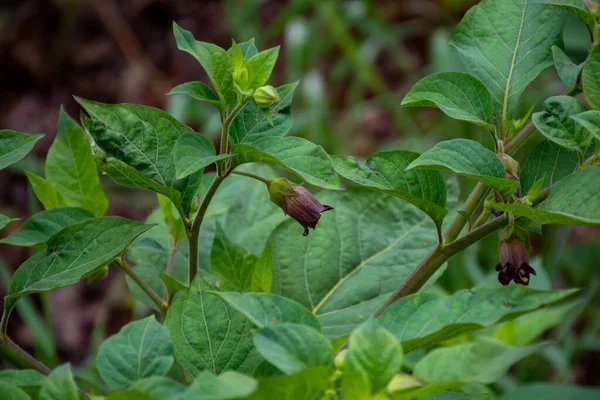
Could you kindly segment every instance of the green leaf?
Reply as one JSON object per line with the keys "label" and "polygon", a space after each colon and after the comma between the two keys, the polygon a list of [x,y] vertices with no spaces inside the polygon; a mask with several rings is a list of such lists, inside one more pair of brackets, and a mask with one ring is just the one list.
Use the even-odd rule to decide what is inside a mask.
{"label": "green leaf", "polygon": [[185,228],[183,222],[174,205],[170,199],[162,195],[158,194],[159,205],[161,209],[163,216],[165,222],[167,226],[169,234],[169,239],[173,240],[177,243],[186,237]]}
{"label": "green leaf", "polygon": [[569,57],[565,54],[561,48],[556,46],[552,46],[552,51],[554,63],[559,76],[562,81],[568,88],[572,89],[576,85],[579,75],[583,69],[584,63],[577,65],[573,63]]}
{"label": "green leaf", "polygon": [[596,46],[592,51],[585,63],[582,74],[582,79],[583,91],[586,99],[590,106],[595,109],[600,110],[600,47]]}
{"label": "green leaf", "polygon": [[[462,400],[478,397],[481,395],[463,393],[457,392],[443,392],[445,393],[435,394],[427,397],[426,400]],[[483,395],[486,396],[487,398],[487,395]]]}
{"label": "green leaf", "polygon": [[486,337],[482,337],[473,342],[461,344],[450,347],[443,347],[432,351],[419,361],[414,368],[414,375],[428,382],[436,383],[451,382],[477,382],[485,384],[493,383],[504,375],[510,366],[525,357],[539,350],[544,344],[539,344],[517,347],[508,346],[497,340]]}
{"label": "green leaf", "polygon": [[258,383],[254,378],[232,371],[228,371],[218,376],[206,371],[197,376],[189,387],[185,394],[185,399],[206,400],[223,400],[245,398],[253,394],[257,389]]}
{"label": "green leaf", "polygon": [[90,140],[85,132],[61,107],[59,115],[57,135],[48,152],[45,169],[46,178],[57,190],[63,197],[69,206],[85,208],[98,216],[104,215],[108,207],[108,201],[100,184],[97,170],[90,146]]}
{"label": "green leaf", "polygon": [[79,393],[72,374],[71,369],[69,364],[64,364],[54,369],[46,379],[41,386],[39,397],[40,400],[79,400]]}
{"label": "green leaf", "polygon": [[447,212],[445,208],[446,202],[446,190],[442,176],[439,172],[426,170],[404,171],[409,164],[419,157],[418,153],[402,150],[373,153],[368,159],[364,166],[359,164],[354,157],[338,156],[332,156],[336,172],[347,179],[363,186],[399,197],[418,207],[432,218],[436,225],[440,226]]}
{"label": "green leaf", "polygon": [[450,117],[470,122],[488,129],[494,129],[493,122],[493,105],[491,96],[488,90],[479,80],[468,74],[453,72],[443,72],[430,75],[417,82],[402,101],[402,106],[418,106],[437,107]]}
{"label": "green leaf", "polygon": [[597,400],[600,396],[600,389],[591,387],[586,387],[571,385],[566,385],[546,383],[534,383],[517,387],[516,389],[503,395],[500,400],[538,400],[536,399],[553,400],[574,399],[581,400]]}
{"label": "green leaf", "polygon": [[523,314],[566,299],[574,295],[578,290],[546,291],[538,291],[519,286],[492,288],[476,288],[460,291],[448,296],[431,293],[418,293],[400,299],[387,308],[377,319],[381,325],[393,333],[407,353],[468,333],[505,321],[514,319]]}
{"label": "green leaf", "polygon": [[[541,224],[573,224],[583,226],[591,226],[600,225],[600,167],[592,166],[584,170],[571,175],[560,181],[551,191],[547,198],[535,208],[522,203],[514,203],[510,204],[498,203],[494,204],[494,210],[509,212],[516,216],[522,216]],[[581,192],[584,187],[586,192]]]}
{"label": "green leaf", "polygon": [[186,95],[196,100],[200,101],[204,101],[208,102],[212,104],[218,109],[222,111],[224,107],[223,108],[223,104],[210,88],[205,84],[201,82],[197,81],[187,82],[179,85],[172,89],[167,95],[173,95],[177,94]]}
{"label": "green leaf", "polygon": [[123,252],[135,238],[152,227],[120,217],[96,217],[67,227],[59,231],[47,240],[45,249],[27,260],[18,268],[13,277],[8,295],[6,299],[6,309],[9,313],[17,299],[30,293],[46,291],[73,284],[96,269],[105,265]]}
{"label": "green leaf", "polygon": [[187,286],[183,284],[176,279],[169,275],[164,272],[160,272],[159,275],[160,278],[163,282],[167,290],[168,296],[172,299],[176,293],[187,290]]}
{"label": "green leaf", "polygon": [[0,391],[5,398],[12,400],[30,400],[31,398],[27,393],[8,381],[0,380]]}
{"label": "green leaf", "polygon": [[96,362],[99,374],[112,390],[124,390],[137,380],[153,376],[165,376],[173,363],[173,347],[169,339],[169,333],[166,328],[156,321],[153,315],[148,317],[125,325],[120,331],[103,342],[99,349]]}
{"label": "green leaf", "polygon": [[595,25],[595,17],[591,14],[589,9],[584,0],[529,0],[529,4],[546,4],[555,6],[573,15],[578,18],[587,25],[589,29],[593,32]]}
{"label": "green leaf", "polygon": [[239,372],[249,372],[254,368],[255,353],[250,335],[251,323],[242,315],[229,306],[223,300],[205,291],[214,289],[198,276],[189,288],[170,308],[167,314],[165,325],[168,329],[174,348],[176,360],[193,376],[198,376],[204,369],[218,374],[228,370],[235,370]]}
{"label": "green leaf", "polygon": [[246,65],[248,72],[248,88],[252,90],[256,89],[266,84],[271,74],[279,54],[279,46],[258,53],[246,61]]}
{"label": "green leaf", "polygon": [[313,366],[322,366],[333,367],[333,353],[331,344],[321,333],[305,325],[289,323],[282,323],[275,325],[267,326],[254,333],[253,338],[256,348],[261,355],[270,363],[286,374],[291,375]]}
{"label": "green leaf", "polygon": [[259,377],[259,388],[248,400],[282,399],[291,400],[321,400],[324,394],[331,386],[330,378],[332,372],[330,368],[324,367],[311,367],[291,376]]}
{"label": "green leaf", "polygon": [[247,318],[255,325],[260,328],[283,323],[287,323],[302,324],[321,331],[321,327],[316,317],[308,310],[296,302],[288,298],[272,294],[260,293],[215,292],[211,292],[219,297]]}
{"label": "green leaf", "polygon": [[522,192],[526,195],[536,182],[544,177],[543,189],[555,184],[567,176],[577,171],[579,162],[577,151],[570,150],[555,143],[549,140],[544,140],[535,147],[523,164],[519,172]]}
{"label": "green leaf", "polygon": [[408,170],[415,168],[424,169],[440,169],[452,171],[460,175],[480,181],[494,189],[504,196],[514,193],[518,186],[518,182],[506,179],[506,175],[504,167],[502,163],[495,154],[479,143],[472,140],[464,139],[455,139],[441,142],[411,162],[405,169]]}
{"label": "green leaf", "polygon": [[227,237],[221,226],[217,223],[211,256],[211,262],[212,270],[216,277],[220,286],[226,290],[234,290],[242,292],[249,290],[254,266],[257,261],[257,257],[246,250],[242,247],[231,242]]}
{"label": "green leaf", "polygon": [[95,216],[89,211],[81,208],[63,207],[50,210],[42,211],[33,215],[11,235],[1,240],[0,243],[26,247],[34,246],[41,243],[45,243],[49,238],[67,226],[82,222]]}
{"label": "green leaf", "polygon": [[374,320],[369,320],[354,331],[349,337],[349,348],[344,359],[343,371],[341,386],[341,392],[344,399],[350,400],[355,399],[359,400],[368,398],[381,390],[400,369],[402,365],[403,354],[402,349],[393,335]]}
{"label": "green leaf", "polygon": [[545,111],[535,112],[532,117],[532,120],[537,129],[547,138],[564,147],[571,149],[577,149],[584,152],[592,138],[583,127],[579,125],[569,117],[587,111],[587,107],[574,97],[566,96],[554,96],[547,99],[544,103]]}
{"label": "green leaf", "polygon": [[[126,392],[130,391],[150,396],[154,399],[159,400],[169,399],[170,400],[182,399],[187,387],[171,379],[160,376],[154,376],[138,380],[133,383]],[[140,397],[131,397],[131,400],[138,400]],[[110,395],[107,399],[111,399]]]}
{"label": "green leaf", "polygon": [[333,206],[334,210],[323,214],[319,226],[307,238],[301,237],[295,221],[288,221],[278,226],[272,234],[274,282],[272,292],[290,298],[310,309],[317,316],[327,337],[333,339],[347,335],[376,311],[406,278],[437,243],[436,227],[416,208],[399,199],[366,190],[349,190],[345,192],[326,192],[316,195],[320,202]]}
{"label": "green leaf", "polygon": [[[256,39],[252,38],[251,39],[245,42],[239,43],[237,43],[238,48],[241,50],[243,57],[247,60],[258,54],[258,50],[255,44],[255,40]],[[232,48],[230,48],[227,52],[228,52],[228,54],[232,55]]]}
{"label": "green leaf", "polygon": [[33,189],[36,196],[46,210],[61,207],[67,207],[67,202],[63,197],[50,182],[39,176],[26,170],[25,173]]}
{"label": "green leaf", "polygon": [[188,132],[179,137],[175,145],[174,151],[176,174],[178,179],[182,179],[195,172],[200,170],[209,165],[217,161],[231,157],[231,154],[216,155],[216,151],[211,141],[201,134]]}
{"label": "green leaf", "polygon": [[484,83],[490,92],[496,112],[502,121],[512,119],[521,95],[525,88],[539,73],[552,64],[551,45],[561,45],[563,22],[562,11],[546,5],[529,5],[526,0],[504,1],[484,0],[468,11],[453,33],[450,44],[457,49],[468,71]]}
{"label": "green leaf", "polygon": [[46,380],[46,376],[35,370],[4,370],[0,372],[0,382],[4,382],[12,384],[16,386],[25,387],[30,387],[39,386]]}
{"label": "green leaf", "polygon": [[[9,225],[19,220],[18,218],[11,218],[2,214],[0,214],[0,231]],[[4,243],[4,241],[0,239],[0,243]],[[269,286],[269,291],[270,289],[270,284]]]}
{"label": "green leaf", "polygon": [[269,293],[271,292],[273,276],[272,261],[272,248],[270,242],[268,242],[263,252],[256,262],[252,271],[250,286],[250,292],[256,292]]}
{"label": "green leaf", "polygon": [[44,136],[42,135],[30,135],[6,129],[4,129],[0,131],[0,170],[1,170],[14,163],[20,160],[31,151],[36,142]]}
{"label": "green leaf", "polygon": [[[78,98],[78,101],[91,117],[87,127],[100,148],[109,156],[131,167],[126,169],[118,163],[109,159],[103,160],[103,168],[113,179],[122,184],[139,186],[153,190],[168,197],[179,207],[183,207],[185,214],[189,213],[192,198],[201,182],[196,174],[177,181],[173,149],[179,137],[186,133],[194,133],[192,129],[184,125],[163,111],[155,108],[129,104],[104,104]],[[191,197],[184,196],[191,186]],[[145,179],[141,175],[150,179]]]}
{"label": "green leaf", "polygon": [[589,110],[576,115],[572,115],[569,117],[582,126],[597,139],[600,140],[600,111],[596,110]]}
{"label": "green leaf", "polygon": [[174,35],[179,49],[188,53],[198,60],[206,72],[213,86],[222,102],[227,106],[231,106],[237,104],[237,95],[233,86],[233,60],[229,54],[223,49],[213,44],[195,40],[191,32],[185,30],[175,23],[173,25]]}

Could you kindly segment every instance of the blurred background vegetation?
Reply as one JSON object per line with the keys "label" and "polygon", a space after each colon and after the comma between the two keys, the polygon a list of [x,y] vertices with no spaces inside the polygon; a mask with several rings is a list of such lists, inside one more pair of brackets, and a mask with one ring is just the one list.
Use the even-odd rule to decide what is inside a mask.
{"label": "blurred background vegetation", "polygon": [[[41,208],[24,176],[23,169],[42,174],[44,157],[55,135],[60,104],[77,120],[80,111],[71,96],[75,95],[108,103],[138,103],[161,108],[215,140],[218,133],[218,115],[207,106],[183,97],[166,97],[166,93],[180,82],[207,79],[198,62],[177,49],[172,34],[172,21],[193,32],[197,39],[229,48],[232,38],[239,42],[255,37],[259,50],[281,44],[280,58],[271,81],[274,86],[300,79],[293,106],[295,121],[292,134],[308,138],[332,153],[364,157],[375,151],[401,148],[422,152],[438,141],[459,137],[476,139],[491,147],[490,136],[473,125],[450,119],[434,108],[399,108],[404,93],[419,79],[434,72],[464,70],[459,59],[447,43],[453,29],[474,0],[223,0],[3,0],[0,10],[0,127],[46,135],[27,158],[0,173],[0,211],[24,220]],[[530,357],[516,367],[514,376],[519,381],[547,380],[592,385],[600,385],[600,296],[600,231],[590,228],[546,227],[543,236],[532,235],[537,275],[531,286],[538,288],[582,287],[584,300],[539,312],[501,327],[500,334],[511,343],[525,343],[534,332],[543,332],[554,343],[544,351],[544,357]],[[126,290],[123,277],[112,271],[107,279],[90,285],[86,282],[22,300],[10,323],[10,336],[50,366],[67,360],[82,368],[103,338],[117,331],[136,314],[145,313]],[[439,282],[439,289],[449,292],[478,285],[498,285],[494,268],[497,262],[497,236],[492,236],[453,259]],[[111,200],[108,214],[143,220],[157,205],[154,194],[121,187],[103,177],[102,182]],[[540,108],[545,97],[565,91],[553,68],[546,71],[533,83],[522,99],[521,116],[532,107]],[[590,49],[590,38],[581,22],[569,17],[564,32],[565,51],[578,64]],[[3,297],[12,272],[32,253],[31,249],[0,245],[0,293]],[[539,135],[527,143],[517,156],[520,160],[540,139]],[[507,390],[519,382],[508,379],[499,383]],[[461,181],[461,198],[468,194],[469,184]],[[17,223],[4,230],[2,238],[19,227]]]}

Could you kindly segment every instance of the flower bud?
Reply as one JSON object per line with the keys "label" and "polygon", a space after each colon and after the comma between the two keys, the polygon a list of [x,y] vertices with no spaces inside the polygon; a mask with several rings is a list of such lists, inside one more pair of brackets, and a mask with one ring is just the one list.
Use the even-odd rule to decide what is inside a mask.
{"label": "flower bud", "polygon": [[254,99],[259,108],[264,109],[268,108],[272,106],[280,101],[280,97],[276,89],[273,86],[267,85],[257,88],[254,94]]}
{"label": "flower bud", "polygon": [[417,378],[411,375],[402,373],[397,373],[387,385],[387,390],[389,394],[391,394],[423,386],[423,382]]}
{"label": "flower bud", "polygon": [[332,210],[333,207],[321,204],[307,189],[300,185],[297,185],[285,178],[277,178],[270,181],[268,187],[271,201],[281,208],[285,213],[297,221],[304,227],[304,231],[303,235],[307,237],[309,227],[314,230],[320,218],[322,212]]}
{"label": "flower bud", "polygon": [[347,351],[347,349],[341,350],[343,351],[338,352],[334,359],[334,366],[337,367],[335,368],[340,370],[343,368],[346,355]]}
{"label": "flower bud", "polygon": [[499,263],[495,268],[498,273],[498,280],[503,285],[508,285],[511,280],[518,284],[528,285],[530,280],[530,274],[536,275],[536,271],[529,265],[529,252],[526,244],[524,240],[516,236],[512,236],[501,243],[499,251]]}

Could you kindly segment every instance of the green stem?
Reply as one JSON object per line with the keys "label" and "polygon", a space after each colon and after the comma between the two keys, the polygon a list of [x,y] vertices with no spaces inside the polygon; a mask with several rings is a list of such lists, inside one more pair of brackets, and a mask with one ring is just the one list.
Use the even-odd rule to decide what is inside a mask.
{"label": "green stem", "polygon": [[235,170],[231,172],[233,173],[231,174],[235,174],[252,178],[256,180],[258,180],[264,183],[268,186],[270,184],[271,180],[264,178],[254,174],[243,171]]}
{"label": "green stem", "polygon": [[50,369],[27,353],[15,343],[7,336],[3,334],[0,334],[0,357],[15,367],[21,369],[34,369],[46,375],[50,373]]}
{"label": "green stem", "polygon": [[115,262],[119,268],[125,272],[150,298],[159,308],[160,311],[163,316],[166,314],[168,307],[167,303],[162,300],[135,272],[120,258],[116,258]]}
{"label": "green stem", "polygon": [[[247,98],[239,102],[234,109],[232,109],[228,116],[223,120],[221,137],[220,150],[220,154],[227,154],[229,145],[229,128],[231,123],[240,110],[242,109],[249,99]],[[220,177],[226,175],[227,166],[227,162],[229,162],[229,158],[221,161],[217,163],[217,172]]]}

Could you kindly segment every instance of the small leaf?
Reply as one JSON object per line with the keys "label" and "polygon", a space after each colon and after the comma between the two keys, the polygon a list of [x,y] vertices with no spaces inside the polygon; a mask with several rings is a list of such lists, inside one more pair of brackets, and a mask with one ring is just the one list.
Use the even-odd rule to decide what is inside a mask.
{"label": "small leaf", "polygon": [[259,53],[247,60],[246,65],[248,69],[248,87],[251,91],[264,85],[268,80],[271,74],[279,54],[279,46],[275,47]]}
{"label": "small leaf", "polygon": [[49,238],[67,226],[82,222],[95,216],[89,211],[81,208],[63,207],[40,212],[33,215],[11,235],[1,240],[0,243],[26,247],[34,246],[41,243],[45,243]]}
{"label": "small leaf", "polygon": [[168,293],[169,299],[172,299],[175,295],[177,293],[181,291],[185,291],[189,288],[174,278],[164,272],[160,272],[159,275],[160,278],[163,282],[166,288]]}
{"label": "small leaf", "polygon": [[593,32],[595,25],[595,20],[584,0],[528,0],[529,4],[546,4],[555,6],[573,15],[578,18],[587,25],[589,29]]}
{"label": "small leaf", "polygon": [[291,376],[259,377],[259,388],[248,400],[282,399],[297,400],[322,400],[324,394],[331,386],[330,378],[332,373],[331,368],[323,367],[311,367]]}
{"label": "small leaf", "polygon": [[211,262],[212,270],[215,275],[220,286],[226,290],[234,290],[242,292],[249,290],[254,266],[257,260],[256,256],[248,252],[242,247],[231,242],[227,237],[221,226],[217,222],[216,231],[211,254]]}
{"label": "small leaf", "polygon": [[171,239],[177,243],[186,237],[186,233],[184,224],[172,201],[168,198],[159,194],[158,195],[159,205],[162,211],[163,217],[166,224],[168,228],[169,235],[169,239]]}
{"label": "small leaf", "polygon": [[231,157],[231,154],[216,155],[216,151],[212,143],[203,135],[197,133],[189,132],[180,136],[175,144],[174,153],[175,164],[177,179],[181,179],[217,161]]}
{"label": "small leaf", "polygon": [[48,152],[45,169],[46,178],[63,197],[69,206],[85,208],[98,216],[104,215],[108,207],[108,201],[100,184],[97,170],[90,146],[90,140],[85,131],[61,108],[59,113],[58,128],[58,133]]}
{"label": "small leaf", "polygon": [[567,176],[577,171],[579,160],[577,151],[570,150],[555,143],[549,140],[544,140],[535,147],[523,164],[519,172],[522,192],[527,194],[537,180],[544,178],[544,183],[542,189],[544,189],[555,184]]}
{"label": "small leaf", "polygon": [[[247,60],[258,54],[258,50],[255,44],[255,40],[256,39],[252,38],[251,39],[245,42],[239,43],[237,43],[238,48],[241,50],[243,57]],[[226,52],[231,55],[232,55],[232,48],[231,48]]]}
{"label": "small leaf", "polygon": [[441,226],[444,217],[447,213],[446,206],[446,191],[444,182],[440,173],[436,171],[418,170],[404,172],[405,168],[413,161],[419,157],[418,153],[401,150],[375,153],[368,158],[364,166],[360,165],[354,157],[332,156],[336,172],[345,178],[364,186],[399,197],[418,207],[430,216],[437,226]]}
{"label": "small leaf", "polygon": [[587,107],[574,97],[566,96],[554,96],[547,99],[544,103],[545,111],[539,112],[533,114],[532,120],[537,129],[547,138],[564,147],[571,149],[577,149],[584,152],[593,137],[581,126],[574,121],[570,116],[587,111]]}
{"label": "small leaf", "polygon": [[[18,218],[11,218],[2,214],[0,214],[0,231],[9,225],[19,220]],[[5,243],[4,241],[6,238],[2,240],[0,240],[0,243]],[[270,291],[270,286],[269,289]]]}
{"label": "small leaf", "polygon": [[403,354],[402,349],[393,335],[374,320],[369,320],[354,331],[349,337],[349,348],[344,360],[341,388],[342,395],[346,400],[361,399],[369,398],[381,390],[400,369],[402,365]]}
{"label": "small leaf", "polygon": [[583,69],[582,78],[583,91],[586,99],[589,104],[593,109],[600,110],[600,47],[596,46],[591,52],[586,61]]}
{"label": "small leaf", "polygon": [[517,387],[516,389],[505,394],[501,398],[501,400],[536,400],[540,399],[549,400],[562,400],[566,399],[589,400],[597,400],[600,396],[600,389],[596,388],[571,385],[546,383],[534,383]]}
{"label": "small leaf", "polygon": [[442,169],[449,170],[458,174],[481,181],[497,191],[504,196],[514,193],[518,186],[518,182],[506,179],[506,175],[504,167],[496,155],[479,143],[468,139],[455,139],[453,140],[443,141],[437,144],[432,148],[411,162],[405,169],[408,170],[415,168],[432,169]]}
{"label": "small leaf", "polygon": [[47,247],[23,263],[14,274],[6,301],[6,309],[9,313],[17,299],[30,293],[46,291],[73,284],[96,269],[105,265],[124,251],[135,238],[152,227],[120,217],[96,217],[67,227],[59,231],[48,239],[46,243]]}
{"label": "small leaf", "polygon": [[494,129],[493,122],[493,105],[491,96],[488,90],[479,80],[468,74],[452,72],[443,72],[430,75],[417,82],[402,101],[402,106],[436,106],[446,114],[453,118],[470,122],[488,129]]}
{"label": "small leaf", "polygon": [[67,207],[67,202],[63,197],[50,182],[39,176],[26,170],[25,173],[33,189],[36,196],[46,210],[48,210],[60,207]]}
{"label": "small leaf", "polygon": [[308,326],[290,323],[283,323],[278,325],[267,326],[254,333],[253,338],[256,349],[267,361],[288,375],[292,375],[309,367],[320,366],[333,367],[333,354],[331,344],[321,333]]}
{"label": "small leaf", "polygon": [[64,364],[54,369],[46,379],[41,386],[39,397],[40,400],[79,400],[79,393],[72,374],[71,369],[69,364]]}
{"label": "small leaf", "polygon": [[273,276],[272,261],[272,250],[271,243],[268,242],[263,252],[256,262],[252,271],[250,287],[250,291],[255,292],[269,293],[271,292]]}
{"label": "small leaf", "polygon": [[539,344],[517,347],[508,346],[497,340],[486,337],[482,337],[473,342],[461,344],[450,347],[443,347],[432,351],[419,361],[414,368],[414,375],[428,382],[434,383],[455,382],[477,382],[485,384],[493,383],[503,376],[510,366],[525,357],[539,350],[544,344]]}
{"label": "small leaf", "polygon": [[6,129],[4,129],[0,131],[0,170],[1,170],[14,163],[20,160],[31,151],[37,141],[43,137],[43,135],[30,135]]}
{"label": "small leaf", "polygon": [[188,290],[170,307],[164,324],[168,329],[174,347],[175,359],[193,376],[197,376],[203,371],[208,370],[215,374],[220,374],[224,371],[233,370],[243,373],[253,370],[256,355],[250,335],[251,323],[242,315],[229,306],[223,300],[205,291],[215,289],[197,277]]}
{"label": "small leaf", "polygon": [[206,371],[196,377],[185,393],[185,399],[210,400],[224,400],[244,398],[253,394],[257,389],[258,383],[254,378],[232,371],[228,371],[218,376]]}
{"label": "small leaf", "polygon": [[556,46],[552,46],[552,52],[555,66],[557,70],[559,76],[562,81],[568,88],[572,89],[576,85],[579,75],[583,69],[584,63],[578,65],[574,64],[568,56],[564,53],[562,49]]}
{"label": "small leaf", "polygon": [[589,110],[576,115],[572,115],[569,117],[582,126],[597,139],[600,140],[600,111],[596,110]]}
{"label": "small leaf", "polygon": [[154,315],[149,317],[129,323],[122,328],[119,333],[110,337],[100,346],[96,360],[96,364],[99,374],[112,390],[117,390],[125,389],[141,378],[166,375],[173,363],[173,349],[167,329],[155,320]]}
{"label": "small leaf", "polygon": [[215,292],[210,292],[221,298],[231,306],[242,314],[258,327],[263,328],[272,325],[276,325],[280,323],[287,323],[302,324],[320,331],[321,327],[315,316],[308,310],[301,305],[288,298],[272,294],[258,293]]}
{"label": "small leaf", "polygon": [[223,111],[223,104],[210,88],[205,84],[201,82],[197,81],[187,82],[179,85],[172,89],[167,95],[175,95],[177,94],[186,95],[196,100],[200,101],[204,101],[208,102],[212,104],[218,109]]}

